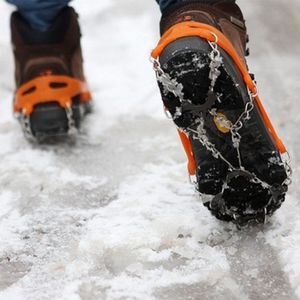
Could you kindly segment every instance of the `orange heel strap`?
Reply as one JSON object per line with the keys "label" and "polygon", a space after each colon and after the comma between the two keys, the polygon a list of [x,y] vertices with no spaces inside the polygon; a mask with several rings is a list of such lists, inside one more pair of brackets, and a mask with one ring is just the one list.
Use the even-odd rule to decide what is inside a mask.
{"label": "orange heel strap", "polygon": [[86,83],[68,76],[53,75],[44,76],[38,77],[22,85],[17,91],[15,96],[14,105],[14,113],[22,112],[27,118],[33,111],[35,105],[52,102],[56,102],[63,108],[69,108],[72,104],[72,98],[78,95],[81,102],[87,102],[91,100],[91,95],[87,87]]}

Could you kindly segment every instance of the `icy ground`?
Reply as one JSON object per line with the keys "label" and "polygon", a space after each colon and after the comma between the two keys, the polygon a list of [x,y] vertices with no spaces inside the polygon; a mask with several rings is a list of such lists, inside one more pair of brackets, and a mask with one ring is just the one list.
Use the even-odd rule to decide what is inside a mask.
{"label": "icy ground", "polygon": [[257,76],[262,97],[282,137],[289,147],[294,163],[294,183],[285,204],[267,225],[239,231],[233,226],[215,220],[201,204],[187,180],[184,155],[172,124],[163,116],[160,99],[148,57],[158,38],[158,25],[159,13],[154,1],[114,0],[96,1],[78,0],[74,4],[80,12],[84,36],[83,41],[87,75],[94,95],[95,111],[87,120],[83,133],[75,146],[40,147],[31,145],[25,141],[18,125],[11,115],[11,102],[13,90],[13,65],[9,42],[8,18],[11,8],[2,1],[0,5],[0,158],[0,300],[25,300],[58,299],[71,300],[107,299],[111,300],[138,299],[192,299],[196,300],[265,299],[279,300],[300,298],[300,224],[299,185],[300,133],[299,129],[300,61],[300,33],[300,0],[289,0],[287,5],[283,0],[239,0],[245,12],[251,37],[252,56],[250,66]]}

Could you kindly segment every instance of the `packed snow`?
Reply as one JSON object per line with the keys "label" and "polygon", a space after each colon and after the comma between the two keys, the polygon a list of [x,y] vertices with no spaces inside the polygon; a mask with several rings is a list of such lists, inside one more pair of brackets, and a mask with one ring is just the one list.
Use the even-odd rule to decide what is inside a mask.
{"label": "packed snow", "polygon": [[288,6],[283,0],[239,0],[245,13],[251,38],[251,57],[249,64],[258,81],[262,98],[279,132],[289,149],[293,160],[294,181],[284,205],[266,225],[238,230],[234,225],[221,222],[210,215],[187,180],[185,156],[172,123],[165,119],[149,56],[159,37],[158,32],[159,12],[154,1],[113,0],[97,1],[76,0],[73,4],[79,12],[82,26],[86,74],[93,93],[95,105],[94,113],[89,116],[75,145],[38,146],[27,142],[11,112],[13,89],[13,67],[8,24],[11,7],[2,1],[0,5],[0,24],[2,31],[0,38],[0,155],[0,300],[32,300],[53,299],[76,300],[102,299],[115,300],[192,299],[196,300],[265,299],[280,300],[300,299],[300,233],[299,177],[300,142],[298,100],[300,93],[300,42],[299,0],[290,0]]}

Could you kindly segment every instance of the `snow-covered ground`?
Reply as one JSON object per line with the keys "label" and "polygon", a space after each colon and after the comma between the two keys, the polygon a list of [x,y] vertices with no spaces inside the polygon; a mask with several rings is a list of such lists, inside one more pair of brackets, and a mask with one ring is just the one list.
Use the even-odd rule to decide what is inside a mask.
{"label": "snow-covered ground", "polygon": [[300,115],[298,98],[300,94],[300,33],[300,0],[289,0],[287,5],[283,0],[239,0],[246,16],[251,37],[251,70],[256,73],[262,97],[281,135],[288,146],[294,161],[294,182],[286,202],[267,225],[239,231],[232,225],[216,221],[202,205],[187,180],[185,158],[172,124],[164,118],[159,95],[148,57],[158,38],[159,12],[154,1],[116,0],[94,1],[78,0],[73,2],[81,16],[86,71],[95,100],[95,112],[88,119],[76,145],[44,146],[33,146],[26,141],[11,113],[11,104],[13,89],[13,63],[9,41],[8,19],[11,8],[2,1],[0,7],[0,159],[0,300],[28,300],[57,299],[72,300],[107,299],[111,300],[190,299],[200,300],[211,299],[269,299],[276,300],[300,298],[300,207],[299,203]]}

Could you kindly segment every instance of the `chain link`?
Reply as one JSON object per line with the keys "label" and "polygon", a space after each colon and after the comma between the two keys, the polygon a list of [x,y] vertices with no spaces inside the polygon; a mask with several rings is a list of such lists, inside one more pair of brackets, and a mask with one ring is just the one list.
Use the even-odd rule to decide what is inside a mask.
{"label": "chain link", "polygon": [[172,79],[169,74],[166,73],[162,68],[159,59],[150,58],[153,64],[153,68],[155,72],[156,76],[158,82],[160,82],[165,90],[166,93],[169,92],[173,93],[175,97],[177,97],[180,101],[182,104],[185,100],[184,101],[183,85],[179,83],[178,83],[176,79]]}

